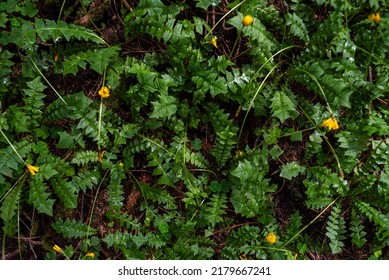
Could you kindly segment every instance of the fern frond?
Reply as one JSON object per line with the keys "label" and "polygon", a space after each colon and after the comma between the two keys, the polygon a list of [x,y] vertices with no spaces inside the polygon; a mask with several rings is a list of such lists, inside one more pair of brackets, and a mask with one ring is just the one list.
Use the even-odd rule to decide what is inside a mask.
{"label": "fern frond", "polygon": [[[0,174],[2,174],[5,176],[12,178],[14,175],[14,171],[18,170],[20,167],[22,163],[19,157],[16,155],[14,150],[9,146],[6,149],[0,150]],[[15,148],[18,152],[23,159],[30,152],[32,148],[32,145],[28,142],[24,140],[23,141],[16,143],[13,144]]]}
{"label": "fern frond", "polygon": [[54,215],[53,214],[53,206],[55,202],[55,199],[49,198],[51,195],[51,193],[46,191],[49,189],[49,188],[46,183],[42,182],[38,180],[33,180],[30,182],[29,189],[29,200],[28,200],[38,212],[39,213],[44,213],[50,216]]}
{"label": "fern frond", "polygon": [[204,217],[207,223],[211,225],[213,228],[218,223],[222,222],[223,220],[222,215],[226,214],[225,208],[226,210],[227,208],[227,198],[226,193],[222,192],[217,193],[213,194],[209,202],[207,202],[204,206]]}
{"label": "fern frond", "polygon": [[16,227],[13,220],[16,214],[17,209],[19,208],[19,204],[22,187],[22,184],[17,184],[7,195],[3,200],[2,204],[0,208],[0,216],[4,223],[3,228],[4,233],[7,235],[11,235],[15,233],[16,231]]}
{"label": "fern frond", "polygon": [[90,30],[86,28],[79,25],[72,24],[68,24],[64,21],[60,21],[56,22],[51,20],[44,20],[36,17],[35,22],[35,28],[34,30],[42,40],[45,42],[49,40],[56,42],[62,38],[66,38],[66,41],[70,41],[73,39],[89,41],[99,44],[107,44],[104,40]]}
{"label": "fern frond", "polygon": [[360,218],[356,215],[354,211],[353,212],[351,217],[350,230],[350,235],[352,239],[352,243],[356,245],[359,248],[361,248],[367,241],[365,237],[367,233],[364,230],[364,226],[363,226]]}
{"label": "fern frond", "polygon": [[74,189],[72,184],[60,176],[59,176],[54,179],[51,180],[52,186],[54,191],[63,204],[64,204],[65,208],[76,208],[77,204],[78,192]]}
{"label": "fern frond", "polygon": [[40,77],[37,77],[37,78],[29,82],[27,82],[28,89],[23,89],[24,94],[25,92],[26,97],[23,99],[26,105],[25,104],[24,110],[34,119],[38,118],[42,116],[42,112],[41,110],[44,104],[44,100],[45,96],[42,92],[46,87],[41,81]]}
{"label": "fern frond", "polygon": [[114,165],[111,169],[110,178],[110,182],[107,193],[109,197],[108,198],[107,200],[109,204],[110,208],[109,212],[114,214],[115,212],[118,217],[121,211],[121,207],[123,206],[124,195],[123,186],[122,187],[121,182],[125,177],[125,176],[122,171],[122,168],[116,165]]}
{"label": "fern frond", "polygon": [[216,146],[211,152],[220,166],[223,166],[231,156],[231,151],[235,144],[236,144],[237,138],[237,133],[239,129],[237,127],[233,127],[227,126],[223,131],[217,132],[216,145]]}
{"label": "fern frond", "polygon": [[82,165],[86,165],[90,163],[97,163],[98,161],[98,153],[95,151],[88,150],[86,151],[81,151],[75,154],[75,155],[71,161],[72,164]]}
{"label": "fern frond", "polygon": [[385,230],[389,231],[389,217],[373,207],[367,203],[362,201],[355,201],[355,204],[358,210],[363,214],[371,221],[375,223],[378,226]]}
{"label": "fern frond", "polygon": [[[85,192],[87,188],[88,189],[92,189],[94,187],[93,186],[97,185],[100,178],[100,174],[99,172],[95,170],[91,171],[90,170],[86,170],[86,171],[78,173],[78,175],[73,177],[72,182],[71,180],[72,188],[75,190],[80,190],[80,189]],[[96,156],[96,153],[93,154]]]}
{"label": "fern frond", "polygon": [[80,221],[72,220],[68,219],[64,220],[59,219],[61,220],[58,220],[54,223],[52,225],[56,232],[61,234],[66,238],[82,238],[97,234],[97,231],[91,227],[84,224]]}
{"label": "fern frond", "polygon": [[329,245],[333,254],[336,254],[341,252],[345,246],[343,242],[346,238],[345,234],[346,232],[346,227],[344,219],[341,215],[341,208],[334,206],[329,217],[329,221],[328,219],[327,224],[326,231],[327,229],[326,236],[330,238],[330,243]]}

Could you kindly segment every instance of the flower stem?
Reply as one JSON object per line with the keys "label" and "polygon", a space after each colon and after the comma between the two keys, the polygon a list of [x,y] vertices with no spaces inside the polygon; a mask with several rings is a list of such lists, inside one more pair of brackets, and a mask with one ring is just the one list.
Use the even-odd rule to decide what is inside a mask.
{"label": "flower stem", "polygon": [[4,133],[0,127],[0,132],[3,136],[14,151],[20,159],[26,166],[28,165],[18,152],[14,146],[10,141],[6,135]]}

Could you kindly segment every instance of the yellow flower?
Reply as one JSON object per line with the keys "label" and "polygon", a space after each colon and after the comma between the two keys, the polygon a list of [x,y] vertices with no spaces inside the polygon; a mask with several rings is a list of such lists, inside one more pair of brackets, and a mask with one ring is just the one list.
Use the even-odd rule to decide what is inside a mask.
{"label": "yellow flower", "polygon": [[243,253],[239,256],[240,260],[247,260],[247,257],[245,253]]}
{"label": "yellow flower", "polygon": [[320,126],[323,127],[328,127],[329,130],[337,130],[339,129],[339,125],[337,121],[334,117],[331,117],[321,123]]}
{"label": "yellow flower", "polygon": [[254,20],[254,18],[252,16],[248,15],[246,15],[243,19],[242,23],[243,23],[244,26],[248,26],[252,24]]}
{"label": "yellow flower", "polygon": [[59,59],[59,55],[60,54],[56,53],[54,55],[54,60],[56,63]]}
{"label": "yellow flower", "polygon": [[104,150],[98,153],[98,162],[102,163],[102,159],[105,152],[105,150]]}
{"label": "yellow flower", "polygon": [[62,247],[61,249],[58,245],[54,245],[53,250],[59,253],[63,254],[63,252]]}
{"label": "yellow flower", "polygon": [[39,167],[34,166],[29,164],[27,164],[27,168],[32,175],[35,175],[38,171],[39,173]]}
{"label": "yellow flower", "polygon": [[125,165],[121,162],[120,161],[118,165],[121,167],[123,167]]}
{"label": "yellow flower", "polygon": [[216,36],[211,39],[211,44],[216,48],[218,48],[217,43],[217,39],[218,39]]}
{"label": "yellow flower", "polygon": [[266,238],[267,242],[271,244],[272,244],[276,243],[277,239],[277,236],[272,232],[270,233],[266,236]]}
{"label": "yellow flower", "polygon": [[89,257],[94,258],[95,256],[96,255],[92,252],[89,253],[88,254],[87,252],[86,257]]}
{"label": "yellow flower", "polygon": [[243,156],[244,154],[244,152],[240,150],[237,150],[235,153],[235,158],[238,158]]}
{"label": "yellow flower", "polygon": [[98,93],[101,97],[102,98],[108,98],[110,95],[110,88],[106,86],[103,86],[98,92]]}
{"label": "yellow flower", "polygon": [[381,18],[379,13],[377,12],[378,13],[373,13],[368,16],[368,20],[371,22],[375,22],[373,23],[378,24],[380,22]]}

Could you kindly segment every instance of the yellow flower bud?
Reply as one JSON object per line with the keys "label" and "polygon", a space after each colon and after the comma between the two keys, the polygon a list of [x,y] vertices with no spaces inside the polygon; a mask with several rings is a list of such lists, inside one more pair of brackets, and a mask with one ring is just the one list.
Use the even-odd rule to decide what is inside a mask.
{"label": "yellow flower bud", "polygon": [[270,233],[266,236],[266,238],[267,242],[271,244],[272,244],[276,243],[277,239],[277,236],[272,232]]}
{"label": "yellow flower bud", "polygon": [[339,125],[337,121],[334,117],[331,117],[321,123],[320,126],[323,127],[328,127],[329,130],[337,130],[339,129]]}
{"label": "yellow flower bud", "polygon": [[368,16],[368,20],[371,22],[375,22],[373,23],[378,24],[380,22],[381,18],[379,13],[377,12],[378,13],[373,13]]}
{"label": "yellow flower bud", "polygon": [[37,167],[29,164],[28,163],[27,168],[32,175],[35,175],[38,171],[39,173],[39,167]]}
{"label": "yellow flower bud", "polygon": [[108,98],[110,95],[110,88],[106,86],[103,86],[98,92],[98,93],[101,97],[102,98]]}
{"label": "yellow flower bud", "polygon": [[248,26],[252,24],[254,20],[254,18],[252,16],[248,15],[246,15],[243,19],[242,23],[243,23],[244,26]]}

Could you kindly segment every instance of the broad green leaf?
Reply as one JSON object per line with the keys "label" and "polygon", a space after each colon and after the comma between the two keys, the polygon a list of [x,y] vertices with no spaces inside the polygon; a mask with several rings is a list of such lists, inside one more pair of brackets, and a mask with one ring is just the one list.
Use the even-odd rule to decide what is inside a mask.
{"label": "broad green leaf", "polygon": [[120,49],[121,48],[117,46],[113,46],[113,47],[101,49],[94,49],[93,51],[89,51],[87,56],[86,59],[90,64],[91,65],[91,69],[95,70],[97,73],[102,74],[104,73],[104,69],[108,66],[112,59],[112,58],[117,56]]}
{"label": "broad green leaf", "polygon": [[293,161],[282,166],[280,176],[289,180],[297,176],[301,173],[305,171],[305,167],[299,165],[298,162],[294,161]]}
{"label": "broad green leaf", "polygon": [[159,101],[151,102],[155,108],[150,116],[152,118],[160,118],[162,119],[169,118],[176,113],[177,110],[176,99],[175,97],[163,94],[159,94]]}
{"label": "broad green leaf", "polygon": [[294,13],[292,14],[287,14],[286,17],[286,24],[289,25],[290,25],[290,29],[291,33],[300,39],[304,41],[309,41],[309,38],[307,29],[302,19]]}
{"label": "broad green leaf", "polygon": [[270,106],[272,109],[272,115],[278,118],[281,122],[282,123],[287,119],[296,117],[297,112],[295,106],[291,100],[285,93],[281,91],[277,91],[271,99],[272,102]]}
{"label": "broad green leaf", "polygon": [[63,64],[64,68],[64,74],[71,74],[76,75],[79,67],[85,70],[87,65],[85,61],[86,60],[88,55],[84,52],[80,52],[76,54],[74,54],[72,55],[65,60]]}
{"label": "broad green leaf", "polygon": [[212,5],[214,7],[218,5],[221,1],[222,0],[196,0],[196,7],[206,10],[208,9],[208,7]]}

